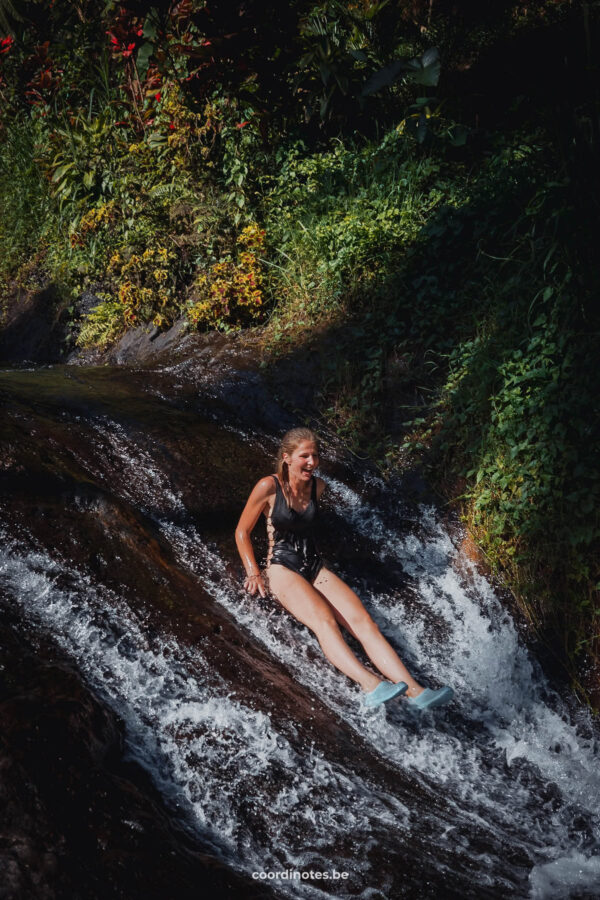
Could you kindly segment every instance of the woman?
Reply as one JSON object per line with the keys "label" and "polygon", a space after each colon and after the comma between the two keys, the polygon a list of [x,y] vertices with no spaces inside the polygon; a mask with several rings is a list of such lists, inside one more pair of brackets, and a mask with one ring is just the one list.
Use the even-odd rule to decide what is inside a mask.
{"label": "woman", "polygon": [[[327,484],[314,474],[319,464],[318,441],[313,432],[305,428],[296,428],[286,433],[282,440],[277,459],[277,473],[261,479],[252,490],[236,529],[236,543],[247,574],[244,586],[252,595],[266,596],[265,580],[257,565],[250,536],[261,514],[266,516],[269,542],[266,572],[270,592],[292,615],[314,632],[325,655],[334,666],[359,684],[365,693],[365,706],[374,707],[403,693],[413,708],[422,710],[448,703],[454,692],[448,687],[432,691],[417,683],[367,612],[356,594],[337,576],[324,566],[313,537],[314,524],[318,514],[318,502]],[[367,655],[384,677],[378,677],[358,660],[343,638],[340,625],[350,632],[362,645]]]}

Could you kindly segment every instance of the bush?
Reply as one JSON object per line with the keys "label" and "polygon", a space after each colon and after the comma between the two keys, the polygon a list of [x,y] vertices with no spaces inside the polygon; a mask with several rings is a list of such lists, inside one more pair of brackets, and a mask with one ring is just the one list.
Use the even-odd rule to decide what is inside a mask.
{"label": "bush", "polygon": [[226,259],[216,263],[206,272],[201,270],[193,283],[193,294],[199,295],[201,299],[192,299],[187,309],[187,316],[194,325],[225,329],[250,324],[261,317],[263,302],[262,284],[263,280],[260,255],[263,251],[266,233],[254,223],[243,229],[237,239],[239,250],[237,261]]}

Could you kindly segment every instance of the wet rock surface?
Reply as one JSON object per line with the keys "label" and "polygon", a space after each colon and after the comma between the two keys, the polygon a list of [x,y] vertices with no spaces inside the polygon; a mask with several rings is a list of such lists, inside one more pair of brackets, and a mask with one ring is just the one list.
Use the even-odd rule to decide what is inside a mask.
{"label": "wet rock surface", "polygon": [[0,597],[2,672],[0,687],[0,845],[1,897],[13,900],[32,898],[146,898],[216,896],[260,898],[272,895],[267,891],[227,870],[209,855],[164,806],[164,802],[140,766],[124,758],[122,724],[94,694],[60,652],[40,634],[27,633],[5,600]]}
{"label": "wet rock surface", "polygon": [[305,348],[271,360],[265,355],[259,330],[225,335],[217,332],[203,334],[188,332],[185,320],[180,319],[169,330],[161,332],[148,326],[140,326],[125,333],[111,348],[105,350],[73,351],[65,361],[71,366],[126,366],[152,372],[151,378],[159,378],[163,372],[170,384],[179,382],[183,391],[195,390],[206,400],[212,396],[218,399],[218,409],[224,410],[250,426],[256,426],[282,432],[298,423],[300,416],[314,413],[315,396],[322,382],[324,360],[329,355],[326,347]]}
{"label": "wet rock surface", "polygon": [[[170,633],[182,648],[202,652],[211,688],[223,683],[234,687],[236,704],[263,717],[304,761],[316,752],[352,773],[352,777],[391,792],[407,806],[420,794],[428,807],[433,803],[429,788],[398,779],[398,773],[315,694],[309,691],[214,598],[221,584],[228,593],[242,580],[232,535],[250,485],[271,469],[276,440],[263,437],[267,445],[246,440],[227,405],[206,390],[200,399],[195,382],[178,382],[171,373],[143,369],[58,367],[40,371],[4,373],[0,379],[4,432],[0,466],[0,508],[22,553],[70,563],[51,575],[51,585],[66,599],[81,592],[80,573],[112,597],[127,597],[127,606],[144,624],[143,646],[153,652],[155,636]],[[149,801],[128,814],[110,770],[122,754],[122,737],[111,713],[74,672],[59,668],[56,674],[31,688],[20,709],[6,706],[6,716],[14,720],[15,742],[22,742],[22,775],[16,798],[28,795],[26,786],[39,772],[40,824],[30,846],[50,892],[64,866],[73,885],[83,876],[78,863],[79,846],[66,826],[85,817],[87,838],[75,827],[93,871],[105,871],[114,896],[135,896],[127,870],[130,861],[165,860],[155,848],[170,820],[160,809],[152,822],[151,806],[159,801],[150,781],[140,789],[125,785],[125,794]],[[322,550],[359,578],[369,577],[372,587],[394,582],[399,590],[404,580],[401,568],[378,563],[369,539],[360,538],[325,499]],[[395,868],[402,872],[402,896],[410,896],[426,872],[432,881],[424,897],[435,895],[435,866],[428,858],[422,836],[414,836],[410,846],[401,844],[385,849],[387,879]],[[291,791],[282,773],[273,773],[264,784],[249,776],[246,796],[234,794],[243,826],[268,846],[271,839],[253,795],[258,789],[275,798]],[[126,666],[140,658],[139,639],[129,638],[127,622],[113,621],[100,605],[86,628],[101,629],[101,639]],[[177,856],[177,896],[190,896],[191,873],[198,870],[208,885],[218,885],[220,874],[181,849]],[[172,528],[197,536],[201,582],[181,565],[170,536]],[[292,640],[305,629],[268,599],[259,602],[255,615],[279,621]],[[54,786],[60,772],[62,788],[74,798],[57,826]],[[148,876],[145,895],[163,897],[169,869],[162,879]],[[334,837],[340,858],[354,854],[350,831]],[[204,765],[186,745],[185,728],[176,738],[193,768]],[[346,462],[332,458],[326,466],[329,475],[346,476]],[[454,876],[445,896],[464,896],[461,877]],[[44,835],[57,833],[47,859],[41,855]],[[30,724],[37,719],[48,734],[41,742]],[[241,882],[234,875],[225,895],[233,897]],[[22,832],[34,817],[26,800]],[[143,821],[145,836],[122,821]],[[47,648],[39,656],[55,671],[52,655]],[[86,804],[86,797],[105,792],[111,797]],[[260,896],[257,883],[243,896]],[[257,554],[265,550],[257,528]],[[248,601],[238,587],[240,609]],[[307,797],[297,808],[298,816],[310,801]],[[348,896],[361,892],[359,882]],[[70,615],[78,616],[79,600]]]}
{"label": "wet rock surface", "polygon": [[[595,790],[598,770],[590,724],[571,726],[565,704],[555,714],[548,687],[518,641],[514,628],[465,552],[458,556],[434,518],[325,438],[322,471],[330,483],[322,501],[321,549],[358,592],[417,677],[437,686],[450,673],[461,694],[451,712],[418,721],[399,704],[366,720],[361,714],[358,691],[333,672],[307,630],[270,599],[245,596],[232,533],[251,485],[270,470],[284,419],[297,415],[273,395],[252,341],[215,335],[144,365],[57,366],[0,372],[2,439],[0,447],[0,574],[7,605],[7,680],[0,707],[8,785],[4,856],[14,895],[57,896],[259,896],[263,887],[249,876],[256,869],[348,867],[352,878],[342,891],[323,884],[322,895],[408,898],[528,896],[530,871],[544,888],[548,848],[572,856],[595,846],[597,823],[585,797]],[[286,361],[298,384],[311,381],[309,357]],[[564,747],[576,746],[572,771]],[[574,896],[595,896],[585,883]],[[257,527],[258,557],[266,548]],[[580,792],[580,776],[591,788]]]}
{"label": "wet rock surface", "polygon": [[[351,323],[341,324],[315,332],[309,339],[273,352],[265,348],[264,337],[260,328],[225,334],[217,332],[199,333],[189,329],[189,322],[183,316],[165,331],[146,323],[128,330],[109,348],[80,349],[74,346],[75,324],[66,320],[70,317],[81,320],[98,300],[93,292],[85,291],[75,304],[75,313],[68,314],[52,284],[46,290],[11,296],[7,318],[0,330],[0,363],[25,366],[37,363],[64,363],[72,367],[125,367],[129,371],[146,372],[146,381],[154,382],[158,391],[163,379],[171,397],[201,397],[204,410],[212,402],[213,411],[221,418],[225,415],[251,429],[259,428],[279,435],[295,425],[321,420],[322,393],[328,381],[335,375]],[[420,402],[403,381],[405,369],[392,358],[384,386],[384,395],[381,409],[389,436],[403,436],[404,403]],[[413,497],[432,498],[419,470],[413,469],[402,474],[402,485]]]}

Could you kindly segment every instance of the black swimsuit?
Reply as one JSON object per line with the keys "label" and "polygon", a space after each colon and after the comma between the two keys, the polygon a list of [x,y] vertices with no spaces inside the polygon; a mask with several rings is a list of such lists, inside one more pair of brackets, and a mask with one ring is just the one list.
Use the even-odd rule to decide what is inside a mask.
{"label": "black swimsuit", "polygon": [[301,575],[311,583],[313,583],[323,565],[323,560],[317,549],[312,532],[318,513],[318,507],[316,491],[316,478],[312,476],[311,498],[304,512],[299,512],[289,506],[286,500],[279,479],[273,475],[276,487],[276,495],[272,510],[267,516],[267,530],[269,541],[269,550],[267,560],[267,567],[272,564],[279,564]]}

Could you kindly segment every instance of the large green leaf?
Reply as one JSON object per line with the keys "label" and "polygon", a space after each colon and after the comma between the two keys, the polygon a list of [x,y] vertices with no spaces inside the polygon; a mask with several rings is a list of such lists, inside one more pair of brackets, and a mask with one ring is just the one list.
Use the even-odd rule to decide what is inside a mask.
{"label": "large green leaf", "polygon": [[437,85],[439,80],[441,65],[437,48],[430,48],[425,52],[421,58],[415,58],[408,61],[407,66],[407,76],[415,83],[430,87]]}
{"label": "large green leaf", "polygon": [[150,148],[155,149],[167,145],[167,136],[157,131],[154,131],[149,134],[146,140]]}
{"label": "large green leaf", "polygon": [[440,62],[438,48],[429,48],[422,57],[412,58],[404,58],[394,61],[373,74],[366,82],[361,93],[362,96],[368,96],[392,84],[402,76],[415,83],[427,86],[434,86],[438,83],[440,72]]}
{"label": "large green leaf", "polygon": [[52,181],[56,182],[60,180],[65,174],[69,170],[73,168],[75,164],[71,162],[62,165],[56,168],[52,176]]}
{"label": "large green leaf", "polygon": [[138,49],[136,60],[136,64],[140,79],[144,78],[148,69],[150,59],[154,51],[154,45],[146,40]]}

